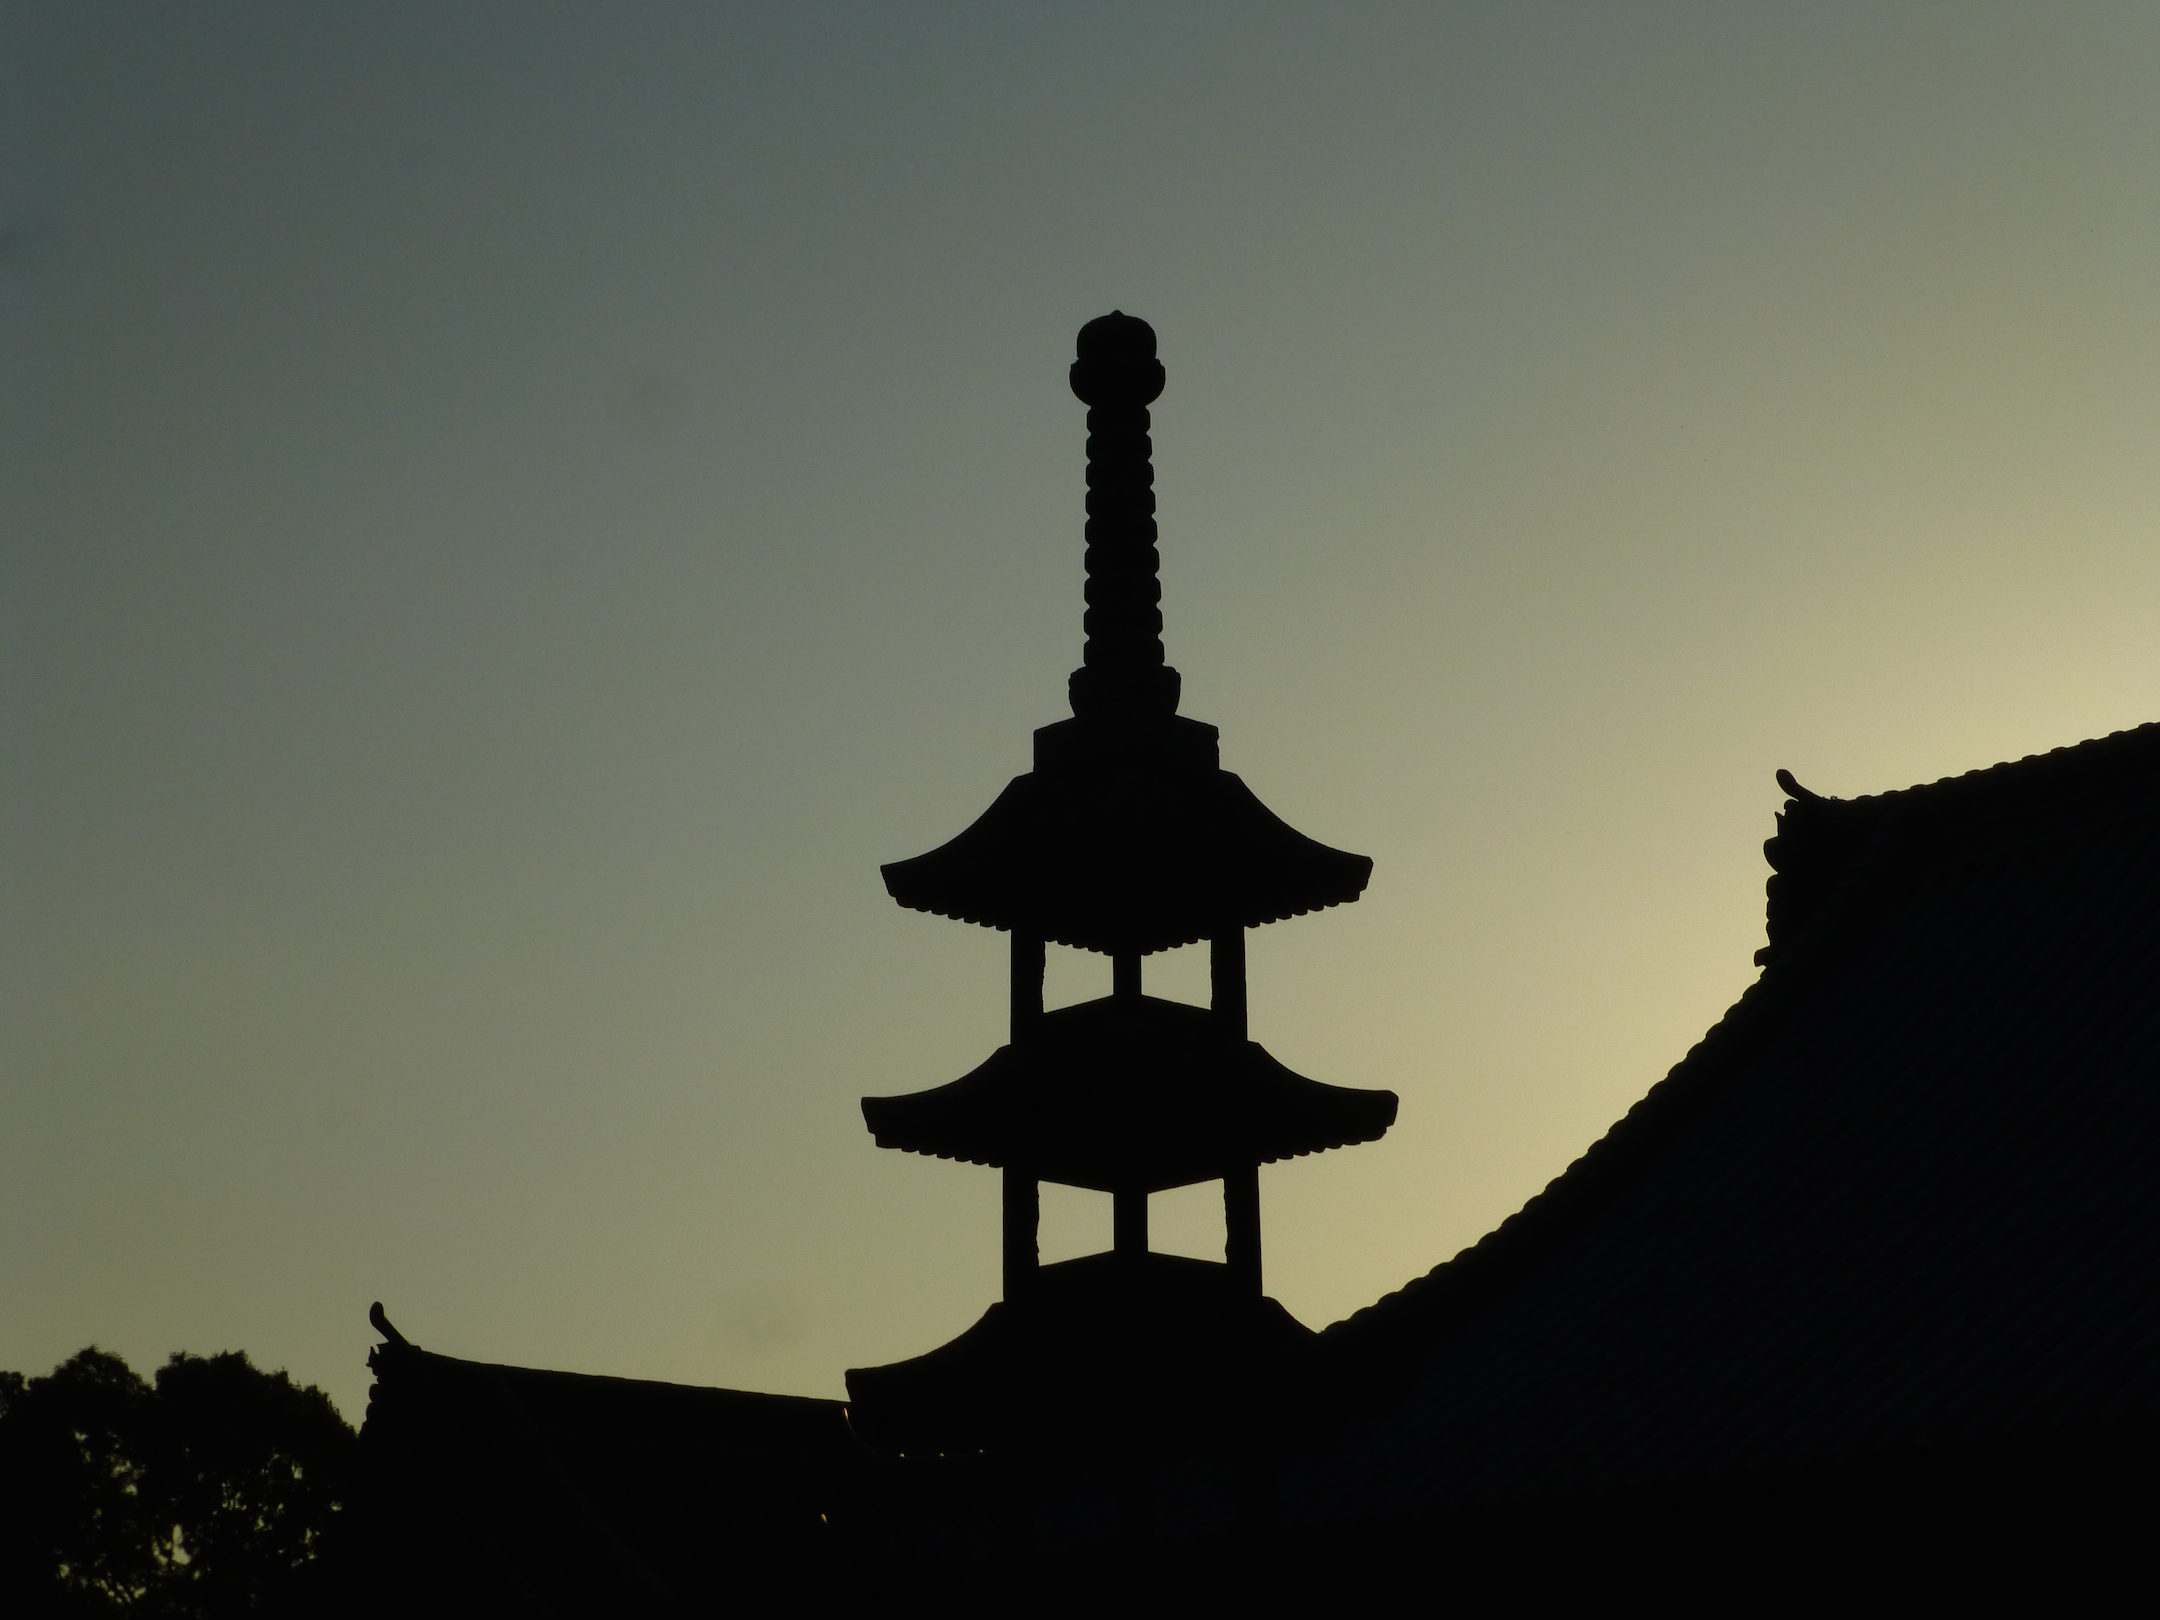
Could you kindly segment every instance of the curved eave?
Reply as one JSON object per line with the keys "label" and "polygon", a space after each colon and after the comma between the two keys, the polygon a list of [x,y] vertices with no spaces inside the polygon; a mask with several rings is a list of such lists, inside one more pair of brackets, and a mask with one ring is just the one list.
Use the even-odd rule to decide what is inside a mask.
{"label": "curved eave", "polygon": [[979,819],[945,846],[881,868],[888,891],[903,907],[1001,930],[1028,926],[1056,943],[1098,951],[1163,951],[1211,937],[1227,923],[1260,926],[1357,900],[1371,877],[1372,860],[1310,840],[1273,814],[1234,773],[1212,770],[1069,780],[1032,773],[1014,779]]}
{"label": "curved eave", "polygon": [[[904,1139],[906,1133],[878,1134],[873,1126],[874,1145],[929,1157],[999,1169],[1006,1166],[1008,1155],[971,1152],[960,1146],[945,1152],[928,1139],[918,1143]],[[1259,1156],[1255,1162],[1263,1165],[1286,1162],[1313,1154],[1380,1140],[1392,1123],[1392,1116],[1387,1123],[1360,1135],[1349,1135]],[[1105,1193],[1117,1190],[1120,1182],[1108,1174],[1090,1174],[1087,1179],[1043,1174],[1039,1179]],[[1222,1179],[1223,1167],[1214,1167],[1188,1175],[1181,1174],[1143,1188],[1151,1193]]]}
{"label": "curved eave", "polygon": [[[967,1076],[921,1093],[862,1100],[865,1121],[879,1146],[992,1167],[1025,1166],[1047,1181],[1104,1190],[1135,1186],[1154,1191],[1215,1179],[1242,1164],[1277,1162],[1379,1139],[1394,1122],[1399,1099],[1392,1092],[1331,1086],[1296,1075],[1254,1043],[1177,1042],[1167,1053],[1138,1049],[1119,1056],[1095,1042],[1063,1047],[1047,1040],[1038,1045],[1004,1047]],[[1181,1019],[1156,1017],[1143,1021],[1175,1026]]]}

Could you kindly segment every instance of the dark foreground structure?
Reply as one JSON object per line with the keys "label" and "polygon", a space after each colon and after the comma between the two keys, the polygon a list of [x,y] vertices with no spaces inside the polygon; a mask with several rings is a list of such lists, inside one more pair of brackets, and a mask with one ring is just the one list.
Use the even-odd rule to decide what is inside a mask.
{"label": "dark foreground structure", "polygon": [[[1397,1100],[1295,1076],[1245,1037],[1244,930],[1358,898],[1371,865],[1290,830],[1218,763],[1215,729],[1177,715],[1178,680],[1161,655],[1147,408],[1163,384],[1150,328],[1117,314],[1084,328],[1072,386],[1089,405],[1088,659],[1071,683],[1072,718],[1035,733],[1035,766],[951,844],[885,870],[899,903],[1012,935],[1012,1040],[958,1081],[863,1105],[878,1144],[995,1167],[1005,1179],[1004,1296],[961,1338],[903,1363],[850,1372],[847,1404],[459,1362],[408,1345],[382,1316],[349,1562],[355,1594],[405,1611],[550,1616],[796,1612],[897,1601],[959,1613],[1095,1606],[1282,1609],[1367,1600],[1422,1611],[1551,1597],[1682,1596],[1739,1607],[1901,1592],[1925,1600],[2027,1587],[2040,1600],[2144,1572],[2160,1475],[2160,725],[1878,798],[1823,799],[1783,775],[1762,976],[1718,1026],[1596,1146],[1494,1234],[1391,1297],[1316,1335],[1263,1294],[1258,1166],[1379,1137]],[[1036,1187],[1048,1179],[1114,1195],[1114,1250],[1052,1267],[1036,1263]],[[1147,1195],[1207,1180],[1223,1184],[1227,1242],[1220,1265],[1149,1253]],[[1041,974],[1046,940],[1109,954],[1113,995],[1046,1014]],[[1143,957],[1207,939],[1215,977],[1207,1009],[1144,996]]]}

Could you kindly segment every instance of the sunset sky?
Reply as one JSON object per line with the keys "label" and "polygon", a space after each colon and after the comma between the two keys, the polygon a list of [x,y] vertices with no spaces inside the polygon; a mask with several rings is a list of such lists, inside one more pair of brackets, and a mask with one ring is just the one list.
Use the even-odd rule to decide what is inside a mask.
{"label": "sunset sky", "polygon": [[[1224,761],[1295,827],[1377,862],[1365,900],[1252,935],[1253,1035],[1298,1072],[1402,1096],[1387,1140],[1263,1171],[1268,1290],[1317,1327],[1430,1269],[1519,1207],[1663,1075],[1754,978],[1778,766],[1836,796],[1891,790],[2160,718],[2160,8],[2149,4],[1041,4],[0,3],[0,1366],[38,1372],[92,1341],[135,1361],[239,1347],[363,1410],[371,1300],[423,1347],[483,1360],[810,1394],[951,1338],[997,1296],[997,1174],[875,1149],[856,1100],[954,1079],[1004,1038],[1004,937],[894,907],[877,870],[956,834],[1021,770],[1079,655],[1083,412],[1064,382],[1075,328],[1115,306],[1155,324],[1170,382],[1154,413],[1168,643],[1190,714],[1222,727]],[[1156,1200],[1158,1247],[1219,1253],[1220,1206],[1205,1188]],[[1047,1199],[1049,1258],[1107,1245],[1107,1197]],[[1102,993],[1107,961],[1053,951],[1053,1000]],[[1199,999],[1205,973],[1189,951],[1149,963],[1149,989]]]}

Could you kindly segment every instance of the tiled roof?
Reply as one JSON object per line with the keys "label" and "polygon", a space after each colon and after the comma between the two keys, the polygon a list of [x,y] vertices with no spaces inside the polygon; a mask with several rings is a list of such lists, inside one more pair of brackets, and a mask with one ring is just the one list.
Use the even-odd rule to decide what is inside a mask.
{"label": "tiled roof", "polygon": [[871,1574],[854,1554],[855,1539],[875,1464],[849,1431],[842,1403],[475,1363],[388,1343],[370,1355],[376,1378],[363,1435],[362,1584],[393,1612],[567,1616],[716,1612],[725,1603],[784,1605],[811,1593],[889,1589],[895,1576]]}
{"label": "tiled roof", "polygon": [[1421,1374],[1407,1405],[1345,1426],[1283,1474],[1285,1518],[1308,1526],[1377,1521],[1788,1471],[1965,1446],[2137,1428],[2160,1414],[2160,780],[2160,725],[1902,792],[1839,803],[1797,789],[1779,822],[1765,972],[1721,1023],[1590,1152],[1486,1240],[1325,1335],[1411,1353]]}

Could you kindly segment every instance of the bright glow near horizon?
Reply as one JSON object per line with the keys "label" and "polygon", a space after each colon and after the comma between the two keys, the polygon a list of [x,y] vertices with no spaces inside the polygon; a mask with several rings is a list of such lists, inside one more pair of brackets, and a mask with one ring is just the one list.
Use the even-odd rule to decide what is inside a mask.
{"label": "bright glow near horizon", "polygon": [[[4,1085],[0,1085],[0,1366],[39,1371],[93,1340],[137,1362],[236,1346],[325,1387],[358,1419],[373,1298],[421,1345],[479,1359],[806,1393],[952,1337],[996,1295],[996,1175],[874,1149],[855,1099],[949,1080],[1002,1038],[1003,937],[894,908],[876,868],[951,837],[1020,769],[1078,654],[1082,412],[1063,384],[1075,328],[1114,306],[1155,323],[1171,381],[1155,417],[1170,655],[1233,768],[1293,826],[1378,862],[1366,900],[1252,936],[1253,1033],[1300,1073],[1402,1094],[1390,1138],[1263,1173],[1269,1290],[1317,1326],[1426,1271],[1518,1208],[1655,1082],[1753,978],[1777,766],[1839,796],[1892,789],[2160,717],[2159,12],[2141,6],[515,6],[325,5],[10,5],[0,11],[0,528],[5,528]],[[1161,1247],[1208,1242],[1209,1209],[1180,1194],[1158,1207]],[[1051,1212],[1056,1242],[1088,1242],[1086,1203]]]}

